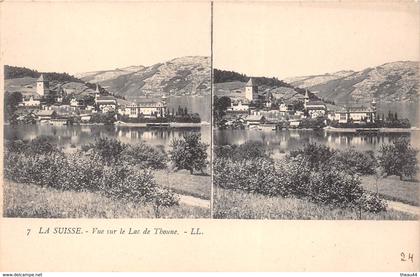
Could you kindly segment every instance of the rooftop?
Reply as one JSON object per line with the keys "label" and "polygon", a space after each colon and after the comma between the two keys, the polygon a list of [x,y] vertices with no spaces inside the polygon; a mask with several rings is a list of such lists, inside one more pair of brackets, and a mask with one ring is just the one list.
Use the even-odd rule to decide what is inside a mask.
{"label": "rooftop", "polygon": [[41,75],[37,80],[38,82],[42,82],[46,81],[46,80],[43,75],[42,73]]}
{"label": "rooftop", "polygon": [[246,86],[249,86],[247,87],[251,86],[255,86],[256,85],[255,82],[254,83],[252,76],[247,83]]}
{"label": "rooftop", "polygon": [[248,115],[246,118],[247,121],[259,121],[263,119],[265,117],[261,115]]}
{"label": "rooftop", "polygon": [[36,114],[39,116],[50,116],[54,114],[56,112],[53,110],[39,110]]}
{"label": "rooftop", "polygon": [[306,105],[307,106],[324,106],[325,108],[325,103],[321,101],[308,101]]}
{"label": "rooftop", "polygon": [[116,99],[112,96],[100,96],[95,100],[98,101],[116,101]]}

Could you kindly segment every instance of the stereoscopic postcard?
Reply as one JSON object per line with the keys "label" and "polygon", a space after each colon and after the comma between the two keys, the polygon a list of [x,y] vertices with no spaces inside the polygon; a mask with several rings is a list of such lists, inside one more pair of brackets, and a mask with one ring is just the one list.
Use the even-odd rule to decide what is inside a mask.
{"label": "stereoscopic postcard", "polygon": [[418,2],[298,1],[241,2],[223,1],[127,1],[3,1],[0,5],[1,24],[2,152],[2,210],[0,222],[0,272],[93,271],[382,271],[419,272],[420,136],[419,99],[420,11]]}

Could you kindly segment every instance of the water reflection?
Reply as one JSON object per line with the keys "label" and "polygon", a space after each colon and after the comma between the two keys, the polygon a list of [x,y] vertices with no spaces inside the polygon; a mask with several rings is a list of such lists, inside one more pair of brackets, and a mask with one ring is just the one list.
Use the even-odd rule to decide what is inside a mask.
{"label": "water reflection", "polygon": [[33,139],[40,135],[50,135],[56,137],[58,144],[64,147],[64,148],[78,146],[92,142],[97,138],[106,136],[107,137],[116,138],[125,143],[133,143],[144,142],[150,145],[161,146],[168,150],[170,142],[173,138],[180,138],[185,134],[191,132],[201,133],[202,139],[205,143],[210,144],[210,126],[204,126],[193,128],[152,129],[152,128],[117,126],[61,126],[39,125],[28,125],[12,126],[8,125],[4,127],[4,135],[5,139],[17,139],[28,140]]}
{"label": "water reflection", "polygon": [[411,143],[415,145],[420,139],[420,132],[416,131],[411,132],[387,133],[380,133],[372,135],[365,134],[345,133],[330,133],[323,131],[295,130],[283,131],[241,130],[215,130],[214,140],[216,145],[235,144],[241,144],[247,141],[259,141],[266,145],[273,153],[288,151],[298,148],[308,143],[314,143],[323,144],[333,148],[340,149],[351,146],[361,150],[377,150],[383,144],[389,143],[393,140],[400,137],[405,137],[411,140]]}

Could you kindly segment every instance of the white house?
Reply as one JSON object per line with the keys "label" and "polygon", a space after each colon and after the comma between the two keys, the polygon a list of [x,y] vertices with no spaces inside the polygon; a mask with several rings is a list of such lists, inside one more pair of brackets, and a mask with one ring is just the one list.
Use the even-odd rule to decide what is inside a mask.
{"label": "white house", "polygon": [[231,106],[227,108],[227,111],[230,112],[247,112],[249,109],[249,100],[245,99],[231,99]]}
{"label": "white house", "polygon": [[160,101],[146,98],[144,99],[138,99],[134,102],[126,106],[125,110],[121,110],[121,114],[127,115],[131,118],[136,118],[141,116],[146,118],[161,117],[166,117],[166,105],[165,101]]}
{"label": "white house", "polygon": [[309,99],[308,90],[306,90],[304,100],[304,108],[308,113],[311,118],[315,118],[325,116],[327,112],[327,108],[325,104],[321,101],[310,101]]}
{"label": "white house", "polygon": [[32,95],[28,96],[24,96],[21,103],[20,102],[19,106],[30,107],[40,107],[41,102],[40,101],[41,99],[42,98],[37,95]]}
{"label": "white house", "polygon": [[116,111],[117,109],[117,100],[112,96],[99,96],[97,95],[95,99],[95,103],[102,112],[107,113],[105,112]]}
{"label": "white house", "polygon": [[329,112],[328,118],[331,120],[335,120],[339,123],[345,123],[349,122],[358,123],[367,122],[365,123],[375,122],[376,114],[376,103],[374,99],[371,103],[370,107],[358,106],[348,107],[344,107],[340,110],[334,111]]}

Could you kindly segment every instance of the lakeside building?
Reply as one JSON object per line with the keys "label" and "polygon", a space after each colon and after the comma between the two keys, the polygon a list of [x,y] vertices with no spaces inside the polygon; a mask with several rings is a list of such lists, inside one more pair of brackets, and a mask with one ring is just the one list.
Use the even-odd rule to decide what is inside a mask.
{"label": "lakeside building", "polygon": [[30,95],[24,96],[22,98],[22,102],[18,104],[20,105],[18,106],[29,107],[40,107],[41,105],[41,98],[39,95],[35,94],[34,95]]}
{"label": "lakeside building", "polygon": [[146,118],[161,117],[165,117],[167,109],[166,100],[161,101],[147,98],[142,99],[137,99],[132,103],[127,105],[125,109],[120,110],[121,115],[125,115],[131,118],[137,118],[141,116]]}
{"label": "lakeside building", "polygon": [[251,114],[253,115],[248,115],[245,119],[246,124],[249,126],[256,125],[260,125],[264,123],[265,123],[265,117],[263,115],[255,114]]}
{"label": "lakeside building", "polygon": [[40,121],[47,121],[53,119],[57,117],[57,115],[56,111],[52,110],[40,110],[36,112],[37,120]]}
{"label": "lakeside building", "polygon": [[328,112],[328,119],[336,121],[339,123],[348,123],[350,122],[358,124],[365,123],[374,123],[377,115],[376,102],[374,98],[370,104],[370,107],[366,107],[362,105],[356,106],[350,106],[342,107],[337,110],[332,110]]}
{"label": "lakeside building", "polygon": [[311,118],[316,118],[320,117],[325,116],[327,112],[327,108],[325,104],[321,101],[310,101],[309,98],[308,90],[305,91],[304,104],[304,108],[310,117]]}
{"label": "lakeside building", "polygon": [[111,96],[98,96],[98,94],[96,94],[95,101],[95,103],[100,111],[104,113],[105,113],[118,110],[117,109],[117,101],[115,97]]}
{"label": "lakeside building", "polygon": [[306,89],[304,97],[299,97],[293,101],[289,98],[285,100],[282,96],[275,93],[269,90],[263,93],[262,95],[258,94],[258,87],[253,78],[250,78],[242,90],[242,95],[230,91],[230,95],[224,95],[231,99],[231,104],[226,110],[226,114],[223,120],[226,126],[242,126],[237,118],[242,118],[248,126],[260,124],[276,124],[293,128],[299,127],[302,121],[306,119],[315,119],[322,118],[326,124],[328,118],[329,121],[343,124],[348,123],[362,124],[375,122],[377,116],[376,109],[376,103],[374,99],[368,107],[352,104],[345,106],[341,106],[333,104],[328,104],[319,100],[311,100],[309,96],[309,91]]}
{"label": "lakeside building", "polygon": [[237,99],[233,98],[231,100],[231,106],[227,108],[227,112],[248,112],[249,110],[250,101],[247,99],[235,98]]}

